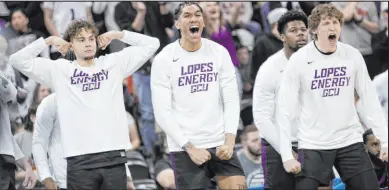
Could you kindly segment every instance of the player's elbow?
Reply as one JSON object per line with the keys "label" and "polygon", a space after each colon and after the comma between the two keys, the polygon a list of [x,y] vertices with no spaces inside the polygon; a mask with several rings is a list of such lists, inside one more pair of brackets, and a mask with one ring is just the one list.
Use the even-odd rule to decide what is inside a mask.
{"label": "player's elbow", "polygon": [[160,42],[158,38],[152,37],[150,41],[150,45],[153,49],[154,51],[158,51],[157,50],[160,46]]}

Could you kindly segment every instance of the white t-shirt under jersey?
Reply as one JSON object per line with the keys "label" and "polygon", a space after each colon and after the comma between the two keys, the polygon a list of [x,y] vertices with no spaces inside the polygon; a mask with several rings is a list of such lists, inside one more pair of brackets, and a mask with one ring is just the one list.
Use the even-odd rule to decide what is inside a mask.
{"label": "white t-shirt under jersey", "polygon": [[[361,127],[357,111],[355,107],[354,92],[356,91],[361,101],[363,112],[360,116],[363,122],[367,127],[372,128],[374,132],[382,142],[383,147],[388,147],[388,133],[387,122],[385,118],[374,87],[368,74],[365,62],[360,52],[349,45],[339,42],[337,44],[337,50],[331,54],[324,54],[318,51],[313,41],[292,55],[285,69],[277,99],[276,116],[281,133],[280,144],[280,149],[283,162],[293,158],[290,141],[290,132],[291,120],[296,107],[300,104],[301,112],[299,118],[300,123],[297,136],[300,149],[317,149],[324,150],[341,148],[359,142],[363,142],[362,135],[358,132]],[[301,103],[297,103],[300,96]]]}
{"label": "white t-shirt under jersey", "polygon": [[81,155],[115,150],[130,149],[129,136],[126,113],[124,106],[122,81],[134,72],[140,67],[155,53],[159,46],[159,40],[155,38],[132,32],[124,31],[124,37],[122,41],[132,46],[123,49],[122,51],[99,57],[94,59],[94,64],[89,67],[83,67],[78,65],[76,61],[72,62],[64,59],[59,59],[55,61],[43,58],[36,57],[47,45],[43,38],[38,39],[21,50],[11,56],[9,61],[15,68],[39,83],[52,87],[56,92],[58,115],[60,123],[62,143],[65,157],[69,157]]}
{"label": "white t-shirt under jersey", "polygon": [[[271,56],[263,63],[258,71],[255,82],[253,94],[253,115],[255,124],[260,131],[260,136],[270,143],[275,150],[279,153],[279,131],[276,125],[275,114],[276,102],[276,98],[279,88],[281,78],[286,65],[288,60],[285,54],[284,48],[277,52]],[[292,139],[291,137],[292,142],[297,142],[297,118],[292,125]],[[296,110],[296,116],[298,116],[298,110]]]}
{"label": "white t-shirt under jersey", "polygon": [[235,70],[228,52],[224,47],[212,41],[202,38],[202,44],[201,48],[194,52],[188,52],[181,47],[178,40],[166,46],[155,58],[152,65],[151,80],[152,99],[156,120],[167,135],[168,146],[170,151],[182,151],[182,146],[189,141],[197,148],[211,148],[224,144],[225,137],[225,133],[229,133],[236,134],[239,121],[239,98]]}

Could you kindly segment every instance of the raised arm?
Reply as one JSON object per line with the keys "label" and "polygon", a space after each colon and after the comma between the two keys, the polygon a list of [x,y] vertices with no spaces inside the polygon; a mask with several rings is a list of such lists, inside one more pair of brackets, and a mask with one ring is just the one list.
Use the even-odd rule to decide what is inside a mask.
{"label": "raised arm", "polygon": [[238,126],[239,125],[240,107],[240,101],[238,91],[236,75],[236,71],[233,64],[230,56],[227,50],[223,46],[222,51],[222,64],[220,70],[220,74],[219,81],[224,110],[224,121],[226,140],[229,144],[234,144]]}
{"label": "raised arm", "polygon": [[296,59],[295,54],[290,58],[287,64],[286,68],[283,73],[279,90],[277,94],[276,111],[276,119],[277,125],[279,129],[280,135],[279,139],[280,147],[279,151],[281,156],[284,163],[289,160],[295,159],[292,153],[291,134],[291,128],[292,122],[295,117],[295,111],[298,105],[298,97],[300,86],[298,75],[298,69],[296,68],[299,63]]}
{"label": "raised arm", "polygon": [[181,147],[182,147],[190,141],[182,132],[178,124],[172,114],[172,91],[170,82],[169,69],[168,65],[169,61],[164,58],[162,54],[158,54],[155,58],[152,65],[151,72],[151,85],[152,99],[155,118],[157,123],[170,138]]}
{"label": "raised arm", "polygon": [[118,63],[120,66],[120,71],[122,72],[123,78],[126,78],[133,73],[138,69],[148,60],[152,57],[159,47],[160,44],[158,39],[156,38],[137,33],[124,30],[122,32],[112,31],[106,33],[101,36],[107,36],[110,40],[114,39],[118,39],[127,44],[131,46],[125,48],[121,51],[107,55],[106,58],[110,62]]}
{"label": "raised arm", "polygon": [[55,100],[53,94],[43,99],[37,110],[36,121],[34,127],[33,137],[32,144],[32,151],[39,178],[42,183],[45,179],[53,178],[50,171],[48,156],[48,151],[50,135],[54,127],[56,110],[55,105]]}
{"label": "raised arm", "polygon": [[[365,62],[362,56],[359,52],[355,51],[355,55],[352,56],[356,58],[357,70],[355,82],[355,88],[357,93],[359,97],[358,107],[359,115],[362,121],[366,126],[368,128],[372,128],[374,134],[378,137],[381,142],[382,149],[386,149],[386,153],[388,150],[388,124],[386,120],[382,109],[380,104],[376,90],[373,85],[368,73]],[[361,109],[363,111],[359,111]]]}
{"label": "raised arm", "polygon": [[255,124],[258,129],[262,135],[271,146],[274,147],[277,152],[279,152],[279,136],[278,138],[279,131],[274,121],[275,108],[276,100],[276,91],[274,77],[274,73],[269,66],[264,63],[258,72],[255,81],[253,96],[253,115]]}
{"label": "raised arm", "polygon": [[52,36],[45,39],[40,38],[28,45],[14,54],[9,57],[9,62],[13,67],[21,72],[25,75],[31,78],[39,83],[47,85],[52,86],[53,79],[52,77],[55,72],[55,68],[58,64],[57,61],[53,61],[49,59],[45,58],[37,57],[38,55],[50,45],[55,45],[61,49],[64,48],[68,48],[68,43],[59,37]]}

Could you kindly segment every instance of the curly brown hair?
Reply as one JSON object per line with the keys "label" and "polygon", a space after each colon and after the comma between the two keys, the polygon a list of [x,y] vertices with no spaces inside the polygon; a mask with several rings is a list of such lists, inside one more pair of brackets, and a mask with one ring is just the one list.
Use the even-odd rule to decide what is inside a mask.
{"label": "curly brown hair", "polygon": [[333,5],[331,4],[320,4],[313,9],[310,16],[308,18],[308,24],[309,32],[314,40],[317,40],[317,35],[312,33],[313,30],[317,29],[318,26],[321,20],[322,19],[328,17],[333,17],[339,20],[340,25],[343,26],[344,22],[344,16],[342,12]]}
{"label": "curly brown hair", "polygon": [[83,31],[81,30],[90,31],[95,35],[93,36],[97,37],[98,36],[99,32],[96,26],[93,24],[87,21],[83,20],[75,20],[68,26],[63,37],[65,41],[69,42],[78,35]]}

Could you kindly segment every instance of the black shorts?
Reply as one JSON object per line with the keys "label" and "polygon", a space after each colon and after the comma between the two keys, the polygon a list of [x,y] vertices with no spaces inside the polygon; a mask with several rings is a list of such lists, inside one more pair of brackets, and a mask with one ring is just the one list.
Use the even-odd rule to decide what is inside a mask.
{"label": "black shorts", "polygon": [[[261,144],[261,149],[262,153],[261,154],[262,165],[264,173],[264,188],[266,189],[289,190],[293,190],[295,186],[295,178],[294,174],[287,173],[284,168],[282,160],[280,154],[264,139],[262,139]],[[294,149],[294,151],[298,151],[296,150]]]}
{"label": "black shorts", "polygon": [[125,164],[127,159],[123,150],[121,151],[112,151],[90,154],[83,155],[67,158],[67,189],[71,190],[84,189],[127,189],[127,179],[126,168]]}
{"label": "black shorts", "polygon": [[298,154],[298,160],[302,166],[302,170],[295,177],[303,177],[312,178],[318,181],[322,184],[328,185],[332,179],[333,169],[333,165],[337,170],[342,180],[345,181],[356,175],[368,170],[371,170],[374,174],[374,169],[368,154],[365,148],[363,143],[356,143],[346,147],[337,149],[329,150],[321,150],[303,149],[299,149]]}
{"label": "black shorts", "polygon": [[245,176],[239,160],[237,156],[235,150],[230,160],[220,160],[216,155],[216,148],[211,148],[207,149],[211,155],[211,159],[202,165],[200,166],[196,165],[190,158],[188,154],[184,151],[180,152],[171,152],[170,155],[175,176],[176,186],[178,190],[197,189],[210,189],[212,186],[211,179],[215,176]]}
{"label": "black shorts", "polygon": [[9,155],[0,154],[0,189],[3,190],[11,190],[15,189],[15,172],[16,168],[15,161],[14,157]]}

